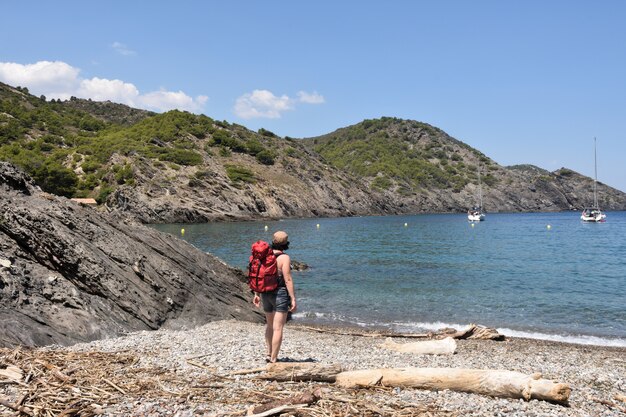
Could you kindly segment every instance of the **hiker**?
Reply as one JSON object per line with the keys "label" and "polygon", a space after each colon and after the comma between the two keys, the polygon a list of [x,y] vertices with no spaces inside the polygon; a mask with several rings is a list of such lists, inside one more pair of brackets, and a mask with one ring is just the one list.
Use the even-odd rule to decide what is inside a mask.
{"label": "hiker", "polygon": [[291,274],[290,257],[285,252],[289,246],[288,236],[286,232],[282,231],[277,231],[273,236],[272,245],[272,249],[276,259],[278,274],[278,287],[275,291],[261,293],[255,292],[253,300],[254,305],[258,307],[262,304],[266,319],[265,339],[266,339],[267,354],[266,361],[272,363],[277,362],[280,349],[283,337],[283,329],[289,313],[295,312],[297,307],[293,281]]}

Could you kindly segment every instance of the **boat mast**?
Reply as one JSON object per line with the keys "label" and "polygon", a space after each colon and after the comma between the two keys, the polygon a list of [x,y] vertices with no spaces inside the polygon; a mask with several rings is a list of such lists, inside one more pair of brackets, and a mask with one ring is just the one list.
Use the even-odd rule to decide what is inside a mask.
{"label": "boat mast", "polygon": [[482,193],[481,179],[480,174],[480,165],[478,165],[478,174],[479,192],[479,206],[482,211],[483,206]]}
{"label": "boat mast", "polygon": [[599,208],[598,206],[597,193],[597,158],[596,143],[596,139],[594,136],[594,208]]}

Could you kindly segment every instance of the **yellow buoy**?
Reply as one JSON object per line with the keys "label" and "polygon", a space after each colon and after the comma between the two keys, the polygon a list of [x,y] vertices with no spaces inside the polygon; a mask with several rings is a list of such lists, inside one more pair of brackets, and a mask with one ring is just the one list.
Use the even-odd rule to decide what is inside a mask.
{"label": "yellow buoy", "polygon": [[266,231],[268,230],[268,226],[266,224],[264,227],[265,232]]}
{"label": "yellow buoy", "polygon": [[471,226],[472,228],[476,226],[475,225],[474,223],[471,223]]}
{"label": "yellow buoy", "polygon": [[320,224],[316,224],[316,228],[320,229],[318,228],[320,228]]}
{"label": "yellow buoy", "polygon": [[181,230],[181,235],[184,235],[185,234],[185,230],[183,227]]}
{"label": "yellow buoy", "polygon": [[551,229],[551,225],[547,225],[547,228],[548,230]]}
{"label": "yellow buoy", "polygon": [[404,226],[407,227],[408,225],[408,223],[404,223]]}

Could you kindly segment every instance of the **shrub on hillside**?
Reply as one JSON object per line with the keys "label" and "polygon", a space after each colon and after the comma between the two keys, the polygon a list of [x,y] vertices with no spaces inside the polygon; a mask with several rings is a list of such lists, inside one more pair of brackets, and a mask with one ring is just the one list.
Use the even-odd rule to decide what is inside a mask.
{"label": "shrub on hillside", "polygon": [[275,161],[274,160],[275,156],[273,152],[267,150],[263,150],[256,155],[256,159],[262,164],[267,165],[274,165]]}
{"label": "shrub on hillside", "polygon": [[52,162],[48,162],[36,168],[35,168],[32,174],[34,180],[43,190],[50,193],[67,197],[72,197],[76,190],[76,187],[78,183],[78,177],[72,170],[65,168],[59,164]]}
{"label": "shrub on hillside", "polygon": [[386,190],[390,188],[392,184],[392,181],[388,178],[384,176],[377,176],[373,181],[371,185],[372,187],[377,189]]}
{"label": "shrub on hillside", "polygon": [[158,159],[161,161],[166,161],[174,163],[179,165],[192,166],[198,165],[202,163],[203,159],[201,155],[194,151],[182,149],[165,149],[159,154]]}
{"label": "shrub on hillside", "polygon": [[260,141],[255,138],[251,138],[246,144],[247,152],[250,155],[255,156],[266,149],[263,146]]}
{"label": "shrub on hillside", "polygon": [[243,182],[248,183],[252,183],[256,182],[256,180],[253,172],[245,167],[234,165],[226,165],[225,168],[228,176],[232,183],[238,183]]}
{"label": "shrub on hillside", "polygon": [[270,137],[276,137],[278,136],[274,133],[266,129],[262,128],[260,128],[257,132],[263,136]]}

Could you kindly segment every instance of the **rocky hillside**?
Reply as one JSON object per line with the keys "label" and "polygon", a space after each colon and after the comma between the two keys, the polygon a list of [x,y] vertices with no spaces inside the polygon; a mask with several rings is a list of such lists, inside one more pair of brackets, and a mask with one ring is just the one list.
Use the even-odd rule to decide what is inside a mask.
{"label": "rocky hillside", "polygon": [[0,162],[0,347],[23,345],[69,344],[125,334],[130,331],[164,328],[188,328],[214,320],[233,318],[261,322],[261,315],[252,308],[241,273],[213,257],[172,236],[164,234],[130,220],[101,213],[90,207],[84,207],[67,199],[40,191],[26,175],[9,164]]}
{"label": "rocky hillside", "polygon": [[[438,212],[463,212],[477,202],[479,168],[483,186],[484,205],[487,211],[550,211],[580,209],[592,201],[592,180],[567,169],[551,172],[527,166],[503,167],[480,152],[425,123],[391,118],[364,121],[317,138],[304,139],[282,138],[264,129],[254,132],[239,125],[178,111],[156,114],[111,103],[100,103],[76,99],[60,102],[30,95],[27,90],[0,84],[0,160],[10,161],[27,171],[44,190],[57,195],[95,198],[108,210],[131,214],[144,223],[203,222],[212,220]],[[601,184],[599,188],[601,206],[605,209],[626,209],[626,194]]]}
{"label": "rocky hillside", "polygon": [[[479,197],[478,183],[480,174],[485,209],[490,212],[505,211],[554,211],[579,209],[593,202],[593,180],[566,168],[552,172],[530,165],[506,167],[500,165],[477,150],[451,137],[441,130],[424,123],[394,118],[382,118],[374,120],[366,120],[356,125],[343,128],[329,134],[303,141],[310,150],[320,154],[330,165],[356,175],[364,180],[370,189],[377,190],[386,196],[391,206],[398,207],[407,212],[453,212],[466,211],[469,206],[476,204]],[[599,202],[602,208],[610,210],[626,210],[626,193],[598,183]]]}
{"label": "rocky hillside", "polygon": [[[294,217],[333,216],[393,212],[397,210],[353,176],[325,164],[319,156],[307,149],[297,140],[279,137],[264,129],[254,132],[238,125],[177,111],[145,117],[130,126],[117,123],[120,118],[85,112],[95,104],[76,106],[76,101],[50,102],[30,95],[23,89],[0,85],[0,160],[10,161],[26,170],[45,191],[70,197],[93,197],[112,210],[130,212],[143,222],[200,222],[216,219],[246,219],[262,217]],[[119,110],[109,103],[105,108]]]}

